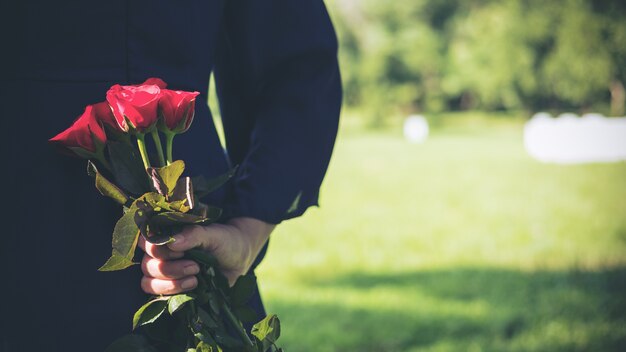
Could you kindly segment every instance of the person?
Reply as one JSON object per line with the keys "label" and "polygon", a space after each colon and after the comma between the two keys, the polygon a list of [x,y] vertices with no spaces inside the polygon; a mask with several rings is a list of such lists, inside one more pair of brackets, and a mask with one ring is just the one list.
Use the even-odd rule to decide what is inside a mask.
{"label": "person", "polygon": [[[322,0],[117,0],[94,2],[78,0],[55,1],[31,0],[0,3],[0,20],[3,48],[3,64],[0,69],[0,104],[3,118],[2,151],[3,231],[0,257],[2,268],[0,347],[1,352],[60,351],[103,351],[113,340],[131,331],[132,313],[152,294],[181,292],[193,288],[197,266],[180,258],[181,252],[197,245],[215,254],[230,281],[256,267],[265,254],[270,233],[281,221],[302,215],[308,207],[317,205],[319,189],[329,162],[337,130],[341,98],[336,35]],[[190,130],[176,139],[175,158],[186,160],[188,175],[216,176],[238,164],[237,173],[227,185],[203,201],[223,207],[224,221],[205,227],[188,227],[169,246],[158,249],[144,243],[142,265],[121,272],[103,273],[95,271],[109,256],[112,229],[121,209],[97,193],[82,161],[59,155],[46,141],[70,125],[86,105],[103,101],[106,90],[113,84],[138,84],[150,77],[161,77],[171,89],[198,91],[195,120]],[[224,129],[226,149],[222,148],[206,103],[209,78],[214,73]],[[261,315],[265,314],[258,291],[248,304]]]}

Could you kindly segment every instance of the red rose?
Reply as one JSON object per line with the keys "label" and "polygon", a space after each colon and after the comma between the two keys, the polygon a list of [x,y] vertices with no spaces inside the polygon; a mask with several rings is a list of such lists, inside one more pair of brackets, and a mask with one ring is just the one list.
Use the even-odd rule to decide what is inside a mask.
{"label": "red rose", "polygon": [[167,87],[167,83],[162,80],[163,79],[157,78],[148,78],[146,81],[141,84],[142,85],[155,85],[159,87],[160,89],[164,89]]}
{"label": "red rose", "polygon": [[165,89],[161,91],[161,97],[158,105],[161,118],[158,128],[165,132],[184,133],[189,127],[193,120],[195,109],[195,99],[201,93],[197,92],[176,91]]}
{"label": "red rose", "polygon": [[106,97],[107,101],[111,107],[115,118],[120,128],[125,131],[144,133],[149,132],[155,124],[157,120],[157,109],[160,92],[160,88],[156,85],[140,85],[128,86],[114,85],[108,91]]}
{"label": "red rose", "polygon": [[112,112],[110,105],[105,101],[97,104],[93,104],[93,108],[98,119],[100,121],[105,125],[110,127],[114,130],[122,131],[115,118]]}
{"label": "red rose", "polygon": [[103,149],[107,139],[103,126],[98,118],[96,110],[93,105],[88,105],[85,109],[84,113],[67,129],[48,141],[54,144],[62,146],[71,150],[81,157],[89,158],[100,152]]}

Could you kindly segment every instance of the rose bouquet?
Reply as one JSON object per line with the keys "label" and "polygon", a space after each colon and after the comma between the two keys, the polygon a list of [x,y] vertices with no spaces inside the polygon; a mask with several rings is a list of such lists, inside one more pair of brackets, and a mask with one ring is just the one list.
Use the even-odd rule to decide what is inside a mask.
{"label": "rose bouquet", "polygon": [[[105,102],[89,105],[73,125],[49,140],[64,151],[88,160],[87,173],[94,178],[97,191],[123,206],[123,214],[114,227],[112,239],[112,254],[99,271],[123,270],[135,264],[133,259],[140,235],[154,245],[164,245],[173,241],[173,236],[185,226],[195,224],[211,224],[221,217],[221,208],[201,203],[198,199],[222,186],[233,175],[234,169],[214,179],[184,176],[185,163],[181,160],[171,160],[174,137],[188,130],[193,120],[195,108],[195,100],[199,93],[166,89],[166,83],[156,78],[152,78],[139,85],[113,85],[107,93]],[[199,249],[193,249],[185,252],[185,257],[199,263],[198,287],[184,294],[154,296],[134,314],[132,328],[141,330],[141,334],[129,334],[119,339],[107,348],[107,352],[163,351],[174,352],[239,351],[262,352],[277,349],[275,343],[280,333],[280,324],[276,315],[271,315],[254,325],[250,337],[243,327],[242,322],[255,320],[255,313],[245,305],[253,292],[256,278],[251,274],[240,277],[231,288],[219,268],[219,263],[211,254]]]}

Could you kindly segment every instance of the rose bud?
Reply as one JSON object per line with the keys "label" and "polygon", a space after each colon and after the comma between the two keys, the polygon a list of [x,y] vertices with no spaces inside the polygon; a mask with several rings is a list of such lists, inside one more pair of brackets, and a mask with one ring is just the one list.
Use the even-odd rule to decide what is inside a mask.
{"label": "rose bud", "polygon": [[179,134],[185,132],[190,126],[193,120],[195,109],[195,99],[201,93],[197,92],[176,91],[165,89],[161,91],[161,97],[158,104],[160,117],[158,129],[166,133],[174,133]]}
{"label": "rose bud", "polygon": [[142,133],[150,132],[157,121],[157,108],[160,95],[160,88],[156,85],[142,85],[128,86],[114,85],[108,91],[106,97],[107,101],[111,107],[116,121],[120,128],[124,131],[134,133]]}
{"label": "rose bud", "polygon": [[93,105],[88,105],[85,109],[84,113],[67,129],[48,141],[52,144],[63,147],[73,152],[80,157],[87,158],[95,157],[101,154],[107,139],[105,132],[101,123],[98,119],[96,110]]}

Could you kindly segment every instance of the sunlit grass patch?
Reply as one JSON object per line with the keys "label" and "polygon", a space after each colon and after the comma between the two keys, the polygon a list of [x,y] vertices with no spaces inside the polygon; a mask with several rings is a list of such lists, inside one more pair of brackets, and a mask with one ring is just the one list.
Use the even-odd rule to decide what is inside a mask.
{"label": "sunlit grass patch", "polygon": [[538,163],[524,153],[520,120],[498,121],[496,127],[440,123],[425,144],[411,144],[403,140],[399,130],[349,132],[340,137],[322,193],[320,209],[311,209],[304,217],[281,224],[272,236],[269,253],[258,273],[268,310],[279,314],[284,323],[284,345],[291,351],[565,351],[588,350],[611,351],[626,343],[626,254],[626,163],[558,166]]}

